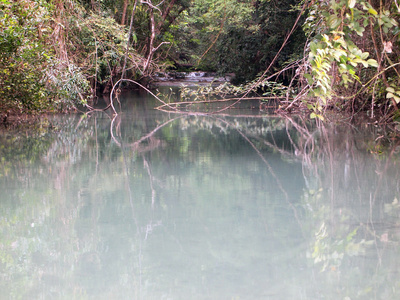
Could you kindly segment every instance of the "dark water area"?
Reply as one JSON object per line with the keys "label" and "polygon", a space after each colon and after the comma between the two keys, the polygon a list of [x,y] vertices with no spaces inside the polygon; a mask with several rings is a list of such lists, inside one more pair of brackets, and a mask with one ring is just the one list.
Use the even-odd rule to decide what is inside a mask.
{"label": "dark water area", "polygon": [[309,123],[298,118],[269,117],[249,110],[236,110],[230,114],[207,116],[166,113],[153,109],[158,103],[146,93],[131,94],[121,98],[121,113],[115,118],[106,112],[87,115],[54,116],[42,122],[53,126],[38,126],[36,130],[4,131],[0,133],[0,299],[318,299],[400,299],[400,176],[399,171],[400,147],[383,129],[369,126],[358,127],[350,125]]}

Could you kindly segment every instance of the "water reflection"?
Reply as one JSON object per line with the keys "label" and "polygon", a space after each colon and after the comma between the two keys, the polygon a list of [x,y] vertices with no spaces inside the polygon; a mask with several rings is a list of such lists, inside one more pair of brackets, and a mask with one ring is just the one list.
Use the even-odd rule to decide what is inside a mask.
{"label": "water reflection", "polygon": [[310,125],[300,119],[186,116],[171,115],[153,110],[151,99],[122,100],[123,112],[115,119],[103,112],[84,118],[79,116],[57,117],[51,121],[56,130],[41,129],[33,132],[5,132],[1,134],[0,190],[0,294],[9,299],[344,299],[394,299],[398,297],[399,229],[399,148],[393,140],[387,139],[383,133],[346,126]]}

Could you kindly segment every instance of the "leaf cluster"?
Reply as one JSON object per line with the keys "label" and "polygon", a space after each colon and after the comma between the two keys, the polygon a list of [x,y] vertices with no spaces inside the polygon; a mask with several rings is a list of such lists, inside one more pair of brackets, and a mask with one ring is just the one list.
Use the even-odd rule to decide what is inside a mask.
{"label": "leaf cluster", "polygon": [[[398,104],[398,92],[395,87],[390,87],[386,77],[389,70],[396,70],[396,66],[390,57],[393,49],[391,45],[399,43],[398,30],[399,32],[398,11],[395,5],[372,5],[370,1],[340,0],[333,0],[329,1],[311,1],[308,5],[309,10],[303,28],[310,39],[308,46],[308,58],[307,62],[311,68],[311,72],[305,75],[311,88],[311,96],[317,97],[317,102],[308,101],[308,105],[313,109],[315,114],[321,112],[328,103],[332,103],[331,99],[334,98],[333,102],[338,105],[340,99],[355,99],[358,95],[372,98],[381,97],[381,103],[386,105],[390,104],[377,93],[379,86],[384,85],[387,91],[386,98],[393,98]],[[374,87],[368,90],[368,86]]]}
{"label": "leaf cluster", "polygon": [[0,1],[0,110],[5,111],[13,110],[22,111],[36,111],[47,107],[46,99],[47,95],[45,85],[46,87],[44,72],[48,65],[48,58],[52,55],[52,51],[47,47],[46,38],[48,34],[45,28],[49,21],[50,17],[47,9],[51,6],[39,1],[35,2],[27,0],[23,0],[18,2]]}

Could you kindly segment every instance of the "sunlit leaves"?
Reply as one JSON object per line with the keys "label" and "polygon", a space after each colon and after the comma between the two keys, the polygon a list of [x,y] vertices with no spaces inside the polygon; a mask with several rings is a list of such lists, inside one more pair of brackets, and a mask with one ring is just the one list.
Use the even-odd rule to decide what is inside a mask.
{"label": "sunlit leaves", "polygon": [[[333,0],[329,2],[316,2],[311,5],[309,15],[305,23],[304,28],[313,37],[313,41],[309,45],[309,60],[313,80],[308,79],[309,84],[313,87],[313,95],[321,99],[323,103],[326,103],[326,99],[331,99],[333,91],[338,85],[338,79],[340,79],[340,85],[348,88],[349,84],[355,81],[362,83],[360,72],[363,68],[378,68],[379,65],[376,59],[370,57],[370,48],[368,51],[362,50],[365,44],[359,45],[360,37],[364,38],[371,33],[366,31],[372,26],[379,26],[381,29],[381,33],[387,34],[390,30],[399,25],[390,11],[383,9],[379,11],[375,10],[370,3],[366,1],[344,0]],[[387,98],[398,99],[395,92],[388,90]],[[389,42],[384,42],[385,49],[385,53],[392,53],[392,48],[387,46]]]}
{"label": "sunlit leaves", "polygon": [[387,91],[386,98],[391,99],[393,99],[396,103],[396,104],[400,103],[400,89],[396,88],[392,86],[388,87],[387,86],[386,91]]}
{"label": "sunlit leaves", "polygon": [[350,8],[354,8],[355,4],[356,4],[356,0],[349,0],[348,3],[348,7]]}

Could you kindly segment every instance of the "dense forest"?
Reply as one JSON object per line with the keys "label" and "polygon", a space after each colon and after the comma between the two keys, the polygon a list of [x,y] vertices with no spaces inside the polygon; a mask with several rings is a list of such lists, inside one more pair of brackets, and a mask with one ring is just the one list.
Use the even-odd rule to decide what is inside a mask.
{"label": "dense forest", "polygon": [[95,95],[110,93],[114,83],[123,78],[148,84],[157,73],[167,70],[193,69],[235,74],[234,84],[241,84],[245,93],[251,90],[280,97],[282,111],[297,111],[305,108],[311,116],[323,119],[327,111],[367,112],[370,117],[388,121],[400,120],[398,106],[400,99],[399,24],[400,8],[398,0],[326,0],[322,1],[308,0],[163,0],[64,0],[0,0],[0,117],[4,123],[10,114],[49,111],[70,111],[86,105]]}

